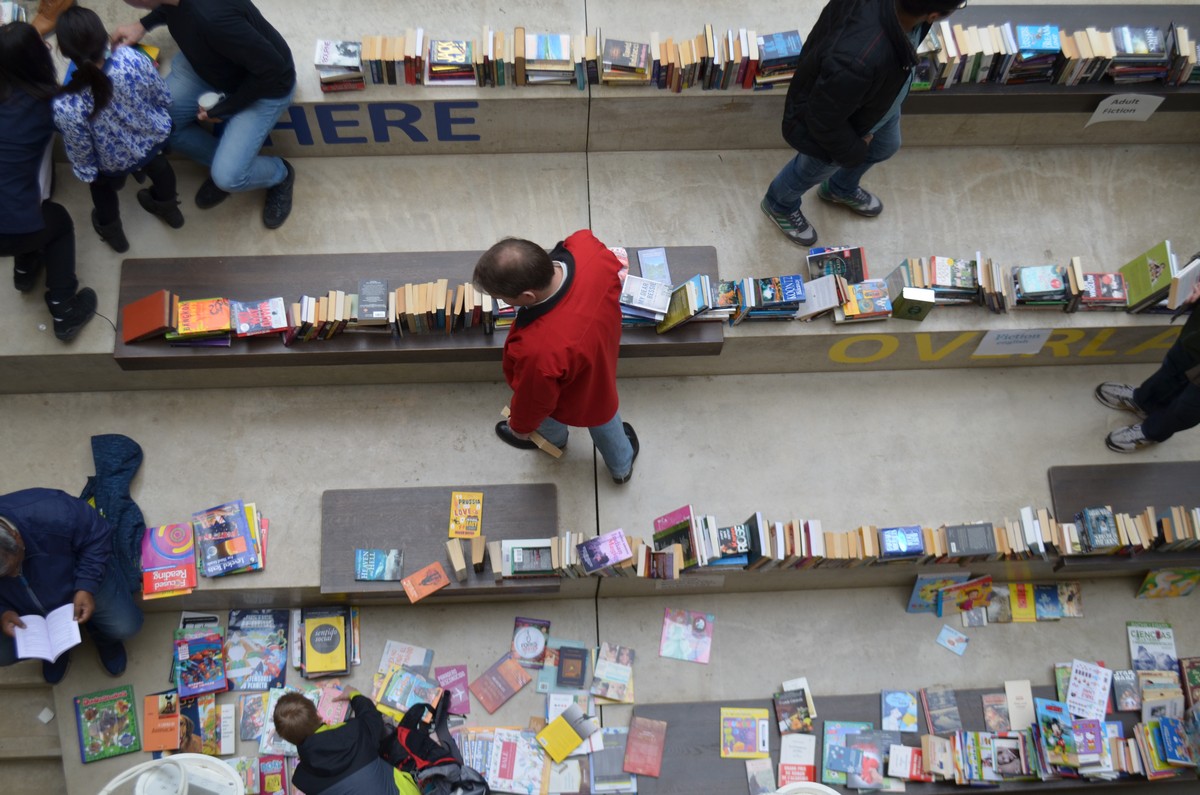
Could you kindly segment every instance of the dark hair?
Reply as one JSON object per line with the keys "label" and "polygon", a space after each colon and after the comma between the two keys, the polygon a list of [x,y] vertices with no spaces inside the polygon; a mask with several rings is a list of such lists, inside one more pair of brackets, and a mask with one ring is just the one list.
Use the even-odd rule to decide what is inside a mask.
{"label": "dark hair", "polygon": [[73,62],[76,68],[71,80],[61,91],[65,94],[78,94],[90,88],[93,96],[93,108],[88,119],[94,119],[110,102],[113,92],[112,83],[97,62],[104,62],[109,38],[102,21],[94,11],[80,6],[74,6],[65,10],[59,17],[55,28],[59,48],[63,55]]}
{"label": "dark hair", "polygon": [[48,100],[58,93],[57,74],[48,48],[33,26],[24,22],[13,22],[0,27],[0,101],[6,101],[14,90],[20,90],[37,99]]}
{"label": "dark hair", "polygon": [[298,693],[286,693],[279,698],[273,716],[276,732],[283,739],[298,746],[324,724],[313,703],[306,697]]}
{"label": "dark hair", "polygon": [[474,269],[473,280],[475,285],[492,296],[511,298],[530,290],[540,290],[549,286],[554,277],[554,268],[550,257],[542,247],[528,240],[517,238],[505,238],[491,247],[481,256]]}
{"label": "dark hair", "polygon": [[936,13],[943,17],[947,16],[964,5],[963,0],[898,0],[901,9],[915,16],[924,16],[932,13]]}

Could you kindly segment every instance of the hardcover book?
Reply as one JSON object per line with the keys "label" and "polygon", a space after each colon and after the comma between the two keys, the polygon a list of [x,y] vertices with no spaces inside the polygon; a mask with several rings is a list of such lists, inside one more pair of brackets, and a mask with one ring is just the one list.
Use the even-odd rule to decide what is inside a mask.
{"label": "hardcover book", "polygon": [[1065,703],[1048,699],[1034,698],[1034,704],[1042,751],[1047,763],[1053,766],[1076,766],[1077,756],[1071,716]]}
{"label": "hardcover book", "polygon": [[287,609],[253,609],[249,610],[231,610],[224,648],[226,671],[231,690],[248,690],[265,691],[285,684],[288,646],[287,635],[289,616]]}
{"label": "hardcover book", "polygon": [[1174,257],[1169,239],[1164,241],[1126,263],[1118,269],[1124,280],[1128,294],[1128,311],[1135,312],[1159,301],[1168,296],[1174,269]]}
{"label": "hardcover book", "polygon": [[129,344],[164,334],[173,329],[173,315],[177,298],[167,290],[163,289],[128,304],[122,310],[121,321],[123,342]]}
{"label": "hardcover book", "polygon": [[743,708],[721,707],[720,712],[720,754],[722,758],[738,758],[742,759],[765,758],[769,757],[769,712],[764,708]]}
{"label": "hardcover book", "polygon": [[125,685],[74,697],[74,702],[81,759],[84,764],[137,751],[141,748],[138,729],[137,714],[138,709],[132,687]]}
{"label": "hardcover book", "polygon": [[665,746],[667,723],[634,715],[630,721],[623,768],[626,772],[658,778],[661,772],[662,760]]}
{"label": "hardcover book", "polygon": [[665,608],[659,652],[660,656],[685,661],[707,664],[710,658],[715,617],[713,614],[677,609]]}
{"label": "hardcover book", "polygon": [[950,686],[944,685],[935,685],[921,689],[920,693],[930,733],[940,734],[959,730],[963,728],[954,690]]}
{"label": "hardcover book", "polygon": [[427,704],[436,707],[445,693],[436,681],[416,672],[402,668],[398,668],[386,674],[378,689],[378,701],[401,712],[406,712],[417,704]]}
{"label": "hardcover book", "polygon": [[775,776],[770,758],[744,759],[750,795],[773,795],[776,790]]}

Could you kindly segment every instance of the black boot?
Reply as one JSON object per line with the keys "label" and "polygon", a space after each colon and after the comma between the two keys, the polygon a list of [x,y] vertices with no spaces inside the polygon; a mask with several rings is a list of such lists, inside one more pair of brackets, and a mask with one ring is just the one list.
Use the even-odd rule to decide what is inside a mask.
{"label": "black boot", "polygon": [[180,229],[184,224],[184,218],[179,208],[180,203],[176,197],[170,200],[162,201],[155,199],[149,189],[141,189],[136,194],[139,204],[148,212],[158,217],[174,229]]}
{"label": "black boot", "polygon": [[119,218],[111,223],[103,225],[98,223],[95,208],[91,215],[92,226],[101,238],[105,242],[117,253],[125,253],[129,248],[129,243],[124,233],[122,223]]}
{"label": "black boot", "polygon": [[97,306],[97,296],[91,288],[82,288],[72,297],[64,301],[52,302],[47,293],[46,301],[53,318],[54,335],[60,340],[66,342],[74,338],[79,332],[94,316]]}
{"label": "black boot", "polygon": [[43,264],[39,255],[18,255],[14,260],[13,278],[14,286],[19,292],[26,293],[32,291],[37,284],[38,279],[43,269]]}

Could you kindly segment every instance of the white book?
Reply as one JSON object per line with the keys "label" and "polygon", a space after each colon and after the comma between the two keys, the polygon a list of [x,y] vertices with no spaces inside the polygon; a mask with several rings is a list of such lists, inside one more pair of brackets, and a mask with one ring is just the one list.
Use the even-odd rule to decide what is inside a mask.
{"label": "white book", "polygon": [[816,780],[815,758],[816,754],[816,736],[811,734],[792,733],[780,736],[780,749],[778,777],[778,786],[782,787],[789,784]]}
{"label": "white book", "polygon": [[1103,721],[1105,716],[1112,679],[1112,670],[1075,658],[1072,662],[1066,702],[1072,716]]}
{"label": "white book", "polygon": [[28,615],[19,617],[26,627],[13,626],[17,656],[22,659],[40,659],[53,663],[65,652],[81,642],[81,637],[78,624],[74,618],[74,603],[67,603],[49,612],[44,618],[36,615]]}
{"label": "white book", "polygon": [[1009,712],[1009,720],[1012,731],[1022,731],[1031,727],[1036,720],[1030,680],[1007,680],[1004,685]]}
{"label": "white book", "polygon": [[1168,309],[1178,309],[1186,300],[1191,291],[1200,279],[1200,255],[1192,259],[1189,263],[1172,276],[1168,297]]}
{"label": "white book", "polygon": [[628,274],[625,279],[620,298],[621,304],[661,314],[666,312],[669,306],[672,291],[670,286],[659,282]]}
{"label": "white book", "polygon": [[825,275],[807,282],[806,287],[806,299],[794,315],[796,319],[805,320],[833,309],[841,305],[838,294],[837,285],[837,275]]}

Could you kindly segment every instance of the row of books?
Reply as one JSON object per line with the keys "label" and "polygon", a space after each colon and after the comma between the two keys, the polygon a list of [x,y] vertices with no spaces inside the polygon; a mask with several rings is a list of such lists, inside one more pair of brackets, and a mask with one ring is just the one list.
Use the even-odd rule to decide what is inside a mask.
{"label": "row of books", "polygon": [[194,514],[191,521],[146,528],[141,539],[142,599],[157,599],[188,594],[197,586],[197,572],[206,578],[262,570],[265,564],[270,521],[259,512],[256,504],[235,500]]}

